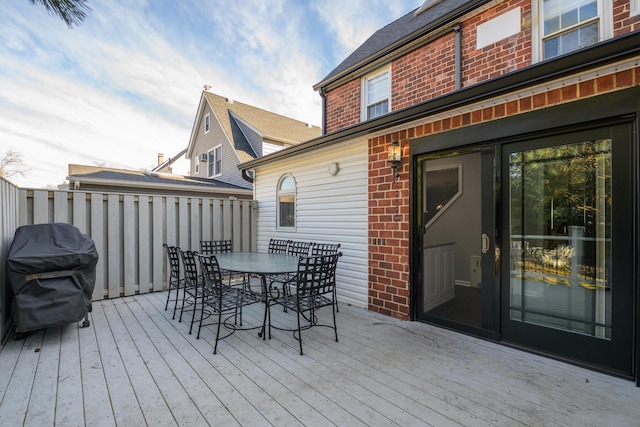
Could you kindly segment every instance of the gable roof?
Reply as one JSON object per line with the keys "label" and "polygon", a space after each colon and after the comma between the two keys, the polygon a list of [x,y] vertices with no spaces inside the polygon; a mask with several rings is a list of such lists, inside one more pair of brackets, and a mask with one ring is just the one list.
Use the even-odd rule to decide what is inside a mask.
{"label": "gable roof", "polygon": [[293,145],[320,136],[322,130],[317,126],[313,126],[297,120],[221,96],[204,89],[201,99],[187,150],[187,158],[191,158],[199,125],[202,119],[205,105],[208,104],[216,116],[228,139],[234,146],[239,157],[242,162],[257,158],[245,138],[236,138],[240,134],[236,131],[234,136],[234,128],[238,125],[231,122],[235,120],[241,120],[261,134],[264,140],[269,140],[286,145]]}
{"label": "gable roof", "polygon": [[475,8],[491,0],[445,0],[434,3],[426,9],[427,2],[420,7],[410,12],[393,22],[378,30],[334,69],[320,82],[314,85],[314,91],[327,86],[339,79],[352,73],[395,51],[400,47],[417,39],[448,23]]}

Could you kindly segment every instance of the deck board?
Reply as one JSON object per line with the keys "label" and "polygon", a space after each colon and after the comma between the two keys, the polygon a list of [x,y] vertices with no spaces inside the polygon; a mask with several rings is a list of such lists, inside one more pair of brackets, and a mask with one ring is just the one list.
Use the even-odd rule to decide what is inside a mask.
{"label": "deck board", "polygon": [[[0,425],[44,426],[48,425],[99,426],[119,425],[202,426],[209,425],[286,426],[363,425],[506,426],[564,425],[569,426],[640,425],[640,389],[632,382],[421,323],[405,322],[344,305],[338,315],[339,342],[335,342],[332,329],[316,328],[303,332],[304,356],[300,356],[297,342],[289,332],[273,330],[271,339],[261,340],[256,331],[239,331],[218,343],[218,354],[213,356],[214,330],[205,327],[200,340],[188,333],[189,323],[171,319],[171,311],[164,311],[165,292],[94,302],[89,329],[75,324],[34,332],[22,340],[9,340],[0,352]],[[260,325],[264,311],[261,305],[244,308],[244,325]],[[272,310],[273,324],[283,326],[295,324],[295,314]]]}

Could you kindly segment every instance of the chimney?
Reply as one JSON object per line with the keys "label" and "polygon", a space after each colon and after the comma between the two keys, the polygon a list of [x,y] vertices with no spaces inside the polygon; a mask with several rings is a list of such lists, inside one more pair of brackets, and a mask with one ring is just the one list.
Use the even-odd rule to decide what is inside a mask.
{"label": "chimney", "polygon": [[163,153],[158,153],[157,158],[158,165],[161,165],[164,161],[164,157]]}

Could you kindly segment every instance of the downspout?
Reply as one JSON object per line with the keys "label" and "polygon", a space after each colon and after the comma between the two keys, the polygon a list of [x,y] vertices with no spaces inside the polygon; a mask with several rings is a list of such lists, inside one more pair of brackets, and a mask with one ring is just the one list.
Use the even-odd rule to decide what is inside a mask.
{"label": "downspout", "polygon": [[253,177],[249,176],[247,169],[243,169],[241,170],[242,178],[248,182],[253,184],[254,180]]}
{"label": "downspout", "polygon": [[322,108],[321,126],[322,135],[326,135],[326,95],[325,95],[323,87],[319,87],[319,93],[321,97],[322,101]]}
{"label": "downspout", "polygon": [[458,24],[453,27],[453,31],[455,32],[455,66],[454,64],[455,72],[455,89],[457,90],[461,88],[461,65],[462,67],[461,60],[461,28],[459,24]]}

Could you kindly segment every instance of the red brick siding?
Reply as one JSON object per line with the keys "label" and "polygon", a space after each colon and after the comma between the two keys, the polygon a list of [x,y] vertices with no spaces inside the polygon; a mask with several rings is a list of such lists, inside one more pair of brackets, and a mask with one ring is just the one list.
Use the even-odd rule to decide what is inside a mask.
{"label": "red brick siding", "polygon": [[640,14],[633,17],[630,16],[630,0],[612,0],[613,9],[614,37],[635,31],[640,30]]}
{"label": "red brick siding", "polygon": [[[531,64],[532,58],[532,35],[531,0],[507,0],[469,19],[461,24],[461,85],[465,87],[521,69]],[[454,79],[454,33],[451,31],[391,62],[391,110],[396,111],[437,97],[455,90]],[[325,132],[329,133],[360,122],[361,97],[360,77],[326,93],[326,121]],[[517,7],[521,7],[521,31],[505,39],[480,49],[476,49],[476,34],[477,26]],[[618,36],[633,31],[640,30],[640,16],[630,17],[630,7],[629,0],[613,0],[614,35]]]}
{"label": "red brick siding", "polygon": [[[461,69],[462,73],[462,87],[467,86],[515,71],[531,64],[531,0],[517,0],[504,2],[499,5],[469,19],[461,25],[462,63]],[[477,27],[502,14],[512,10],[517,7],[521,7],[521,32],[477,50]]]}
{"label": "red brick siding", "polygon": [[392,63],[392,69],[391,108],[393,112],[433,98],[455,90],[455,38],[452,31],[436,40],[403,56]]}
{"label": "red brick siding", "polygon": [[331,91],[326,94],[326,113],[325,134],[360,122],[361,86],[360,79],[355,79]]}
{"label": "red brick siding", "polygon": [[[517,100],[508,101],[473,111],[442,119],[390,134],[370,139],[368,152],[369,162],[368,216],[369,284],[369,309],[381,313],[400,319],[408,319],[410,314],[409,285],[408,269],[409,226],[408,222],[409,200],[408,143],[410,139],[488,121],[597,95],[634,86],[640,85],[640,66],[634,69],[626,70],[573,84],[568,84],[560,89],[552,89],[546,92],[522,97]],[[393,173],[386,160],[388,147],[392,140],[399,140],[403,148],[403,161],[396,187],[393,183]],[[396,216],[396,195],[398,203],[399,216]]]}

